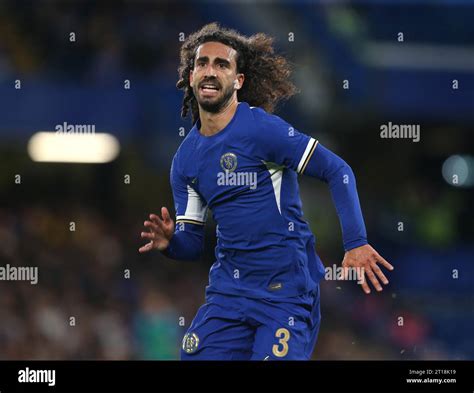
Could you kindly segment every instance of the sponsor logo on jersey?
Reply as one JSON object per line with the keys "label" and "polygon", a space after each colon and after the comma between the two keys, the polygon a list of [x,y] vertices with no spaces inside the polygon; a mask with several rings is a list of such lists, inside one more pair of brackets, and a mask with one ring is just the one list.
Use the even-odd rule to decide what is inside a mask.
{"label": "sponsor logo on jersey", "polygon": [[273,291],[282,289],[282,283],[273,283],[269,285],[269,290]]}

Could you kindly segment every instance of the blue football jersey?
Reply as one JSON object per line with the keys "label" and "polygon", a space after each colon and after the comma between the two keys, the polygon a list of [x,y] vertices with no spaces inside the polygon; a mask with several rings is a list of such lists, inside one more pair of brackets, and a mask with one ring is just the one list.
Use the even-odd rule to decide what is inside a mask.
{"label": "blue football jersey", "polygon": [[272,298],[293,297],[314,290],[324,274],[324,267],[315,251],[315,238],[303,216],[297,176],[303,172],[318,143],[315,139],[298,131],[278,116],[270,114],[258,107],[251,107],[245,102],[240,102],[232,119],[224,129],[211,136],[203,136],[200,132],[200,120],[197,121],[180,146],[173,159],[170,177],[175,205],[177,230],[186,230],[187,226],[204,225],[210,209],[216,222],[217,245],[215,251],[216,260],[210,271],[207,292],[231,294],[257,298]]}

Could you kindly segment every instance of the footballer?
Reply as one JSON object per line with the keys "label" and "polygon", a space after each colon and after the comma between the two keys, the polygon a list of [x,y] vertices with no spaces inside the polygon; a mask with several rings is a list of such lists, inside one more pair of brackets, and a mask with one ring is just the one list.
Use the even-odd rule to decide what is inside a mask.
{"label": "footballer", "polygon": [[325,269],[315,250],[315,238],[303,216],[297,175],[313,176],[327,183],[341,224],[345,254],[341,267],[362,269],[367,279],[359,281],[366,294],[370,294],[369,281],[378,292],[389,282],[379,266],[392,270],[392,266],[369,245],[353,172],[346,162],[313,138],[297,130],[284,120],[272,113],[277,103],[294,95],[297,88],[289,81],[290,67],[285,58],[275,53],[272,38],[262,33],[248,37],[212,22],[189,36],[181,47],[178,88],[184,91],[181,117],[191,114],[193,126],[175,154],[171,165],[170,178],[176,214],[176,225],[167,208],[162,206],[161,216],[152,213],[144,224],[147,230],[140,235],[150,241],[138,250],[143,253],[155,249],[174,260],[197,260],[203,251],[205,222],[210,208],[217,224],[216,235],[215,261],[210,270],[205,304],[200,307],[183,339],[181,353],[181,360],[310,360],[317,338],[321,320],[319,280],[325,276]]}

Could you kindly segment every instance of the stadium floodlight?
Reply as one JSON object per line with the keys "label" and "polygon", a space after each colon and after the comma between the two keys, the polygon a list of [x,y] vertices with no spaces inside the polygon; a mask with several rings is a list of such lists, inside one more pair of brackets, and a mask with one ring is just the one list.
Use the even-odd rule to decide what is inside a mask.
{"label": "stadium floodlight", "polygon": [[120,149],[120,145],[116,137],[110,134],[105,133],[83,134],[65,134],[41,131],[34,134],[29,140],[27,149],[30,156],[33,161],[42,162],[84,163],[106,163],[112,161],[118,156]]}
{"label": "stadium floodlight", "polygon": [[466,155],[452,155],[445,160],[442,167],[442,173],[443,177],[448,184],[459,187],[469,187],[474,185],[474,157]]}

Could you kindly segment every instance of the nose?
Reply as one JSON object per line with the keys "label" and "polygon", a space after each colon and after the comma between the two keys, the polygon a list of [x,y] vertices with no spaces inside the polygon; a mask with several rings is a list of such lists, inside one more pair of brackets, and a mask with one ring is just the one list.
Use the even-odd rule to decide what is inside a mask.
{"label": "nose", "polygon": [[216,73],[214,68],[212,64],[208,64],[205,69],[204,74],[207,77],[216,77]]}

